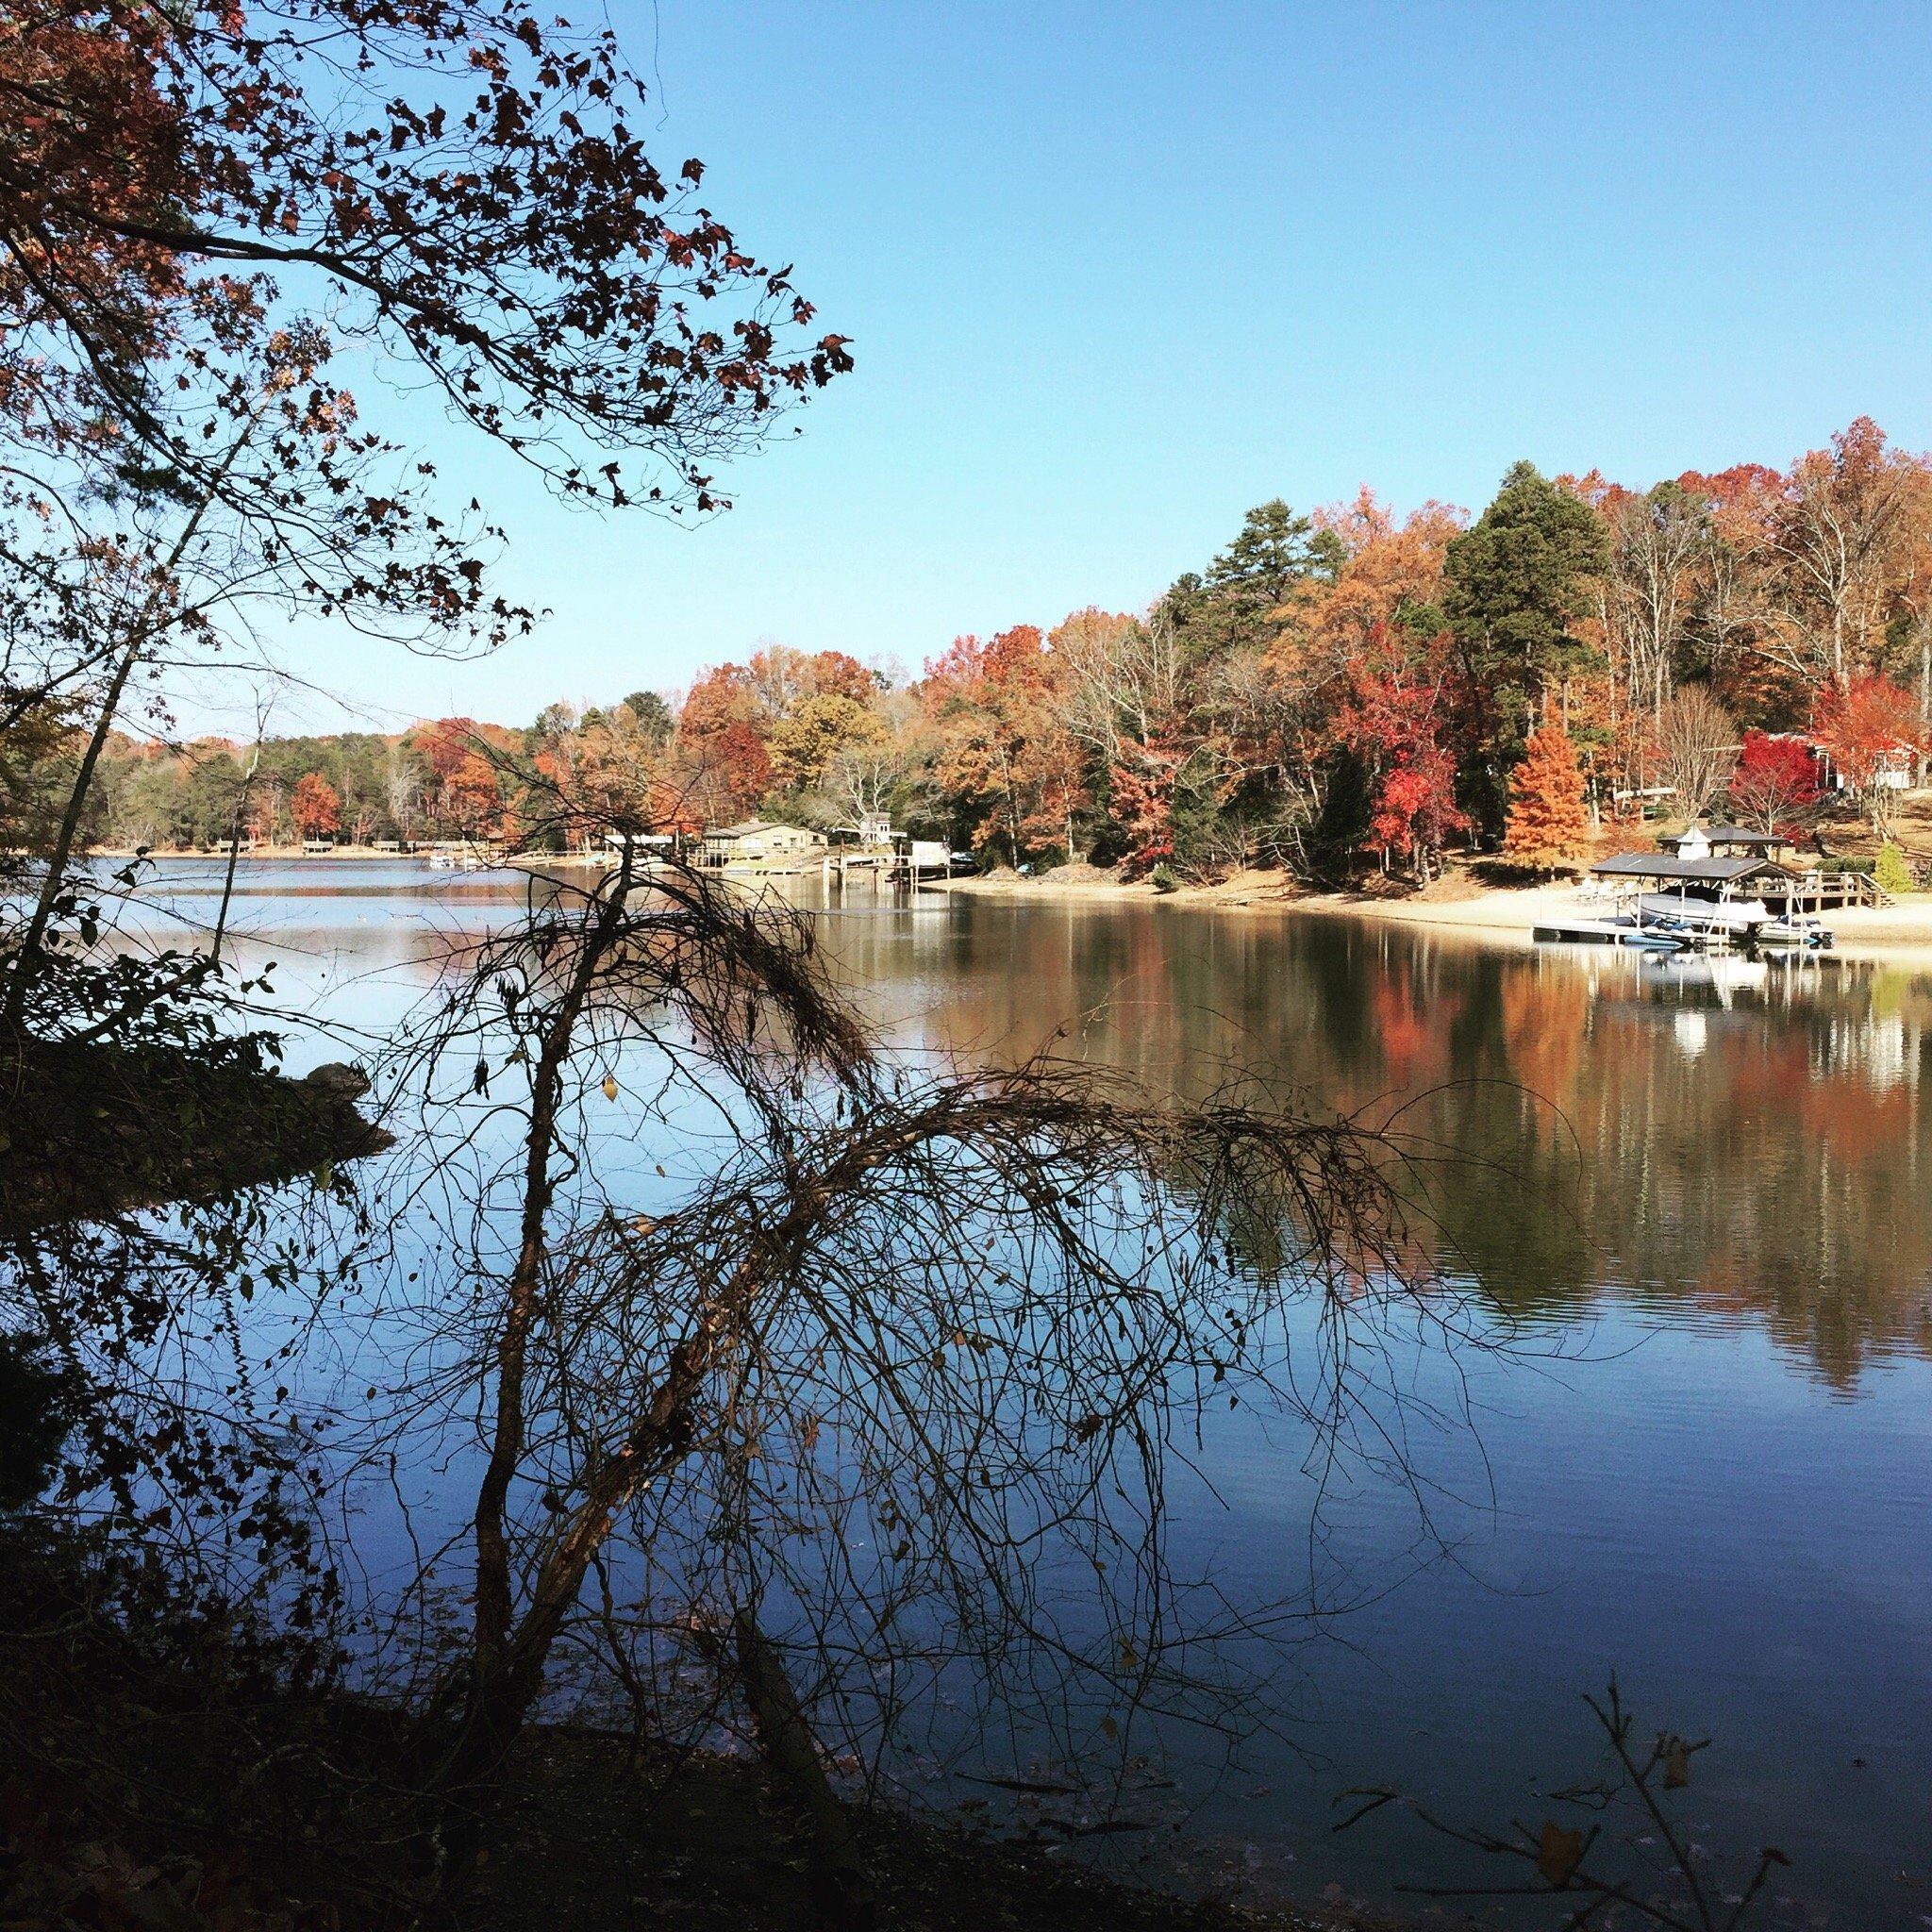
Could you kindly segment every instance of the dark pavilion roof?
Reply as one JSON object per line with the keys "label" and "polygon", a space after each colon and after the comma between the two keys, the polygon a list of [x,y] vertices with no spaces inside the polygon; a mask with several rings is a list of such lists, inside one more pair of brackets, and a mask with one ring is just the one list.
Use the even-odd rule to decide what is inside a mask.
{"label": "dark pavilion roof", "polygon": [[1694,827],[1689,832],[1670,836],[1659,840],[1660,844],[1674,846],[1685,838],[1700,833],[1710,845],[1730,845],[1762,851],[1775,850],[1789,846],[1791,841],[1780,834],[1730,824],[1711,824]]}
{"label": "dark pavilion roof", "polygon": [[1724,885],[1755,875],[1783,875],[1785,869],[1760,857],[1709,858],[1687,860],[1655,853],[1631,852],[1615,855],[1590,867],[1592,874],[1609,877],[1649,877],[1674,881]]}

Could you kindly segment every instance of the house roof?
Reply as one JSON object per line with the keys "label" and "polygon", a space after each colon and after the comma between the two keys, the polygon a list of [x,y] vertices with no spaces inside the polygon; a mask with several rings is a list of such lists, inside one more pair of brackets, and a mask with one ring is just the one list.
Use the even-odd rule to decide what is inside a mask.
{"label": "house roof", "polygon": [[1611,877],[1651,877],[1679,882],[1727,884],[1757,874],[1783,874],[1785,869],[1768,860],[1757,857],[1709,858],[1687,860],[1658,854],[1631,852],[1615,855],[1591,866],[1593,874]]}
{"label": "house roof", "polygon": [[764,833],[791,833],[803,836],[824,836],[804,828],[781,823],[755,819],[728,826],[706,828],[706,839],[738,839]]}

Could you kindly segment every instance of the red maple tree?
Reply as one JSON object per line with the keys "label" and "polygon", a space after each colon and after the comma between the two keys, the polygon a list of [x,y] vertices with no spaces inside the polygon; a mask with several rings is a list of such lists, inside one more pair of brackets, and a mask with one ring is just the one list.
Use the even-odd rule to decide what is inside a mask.
{"label": "red maple tree", "polygon": [[1363,761],[1372,782],[1369,833],[1384,854],[1411,858],[1424,880],[1448,837],[1471,823],[1456,801],[1457,759],[1448,741],[1465,713],[1453,656],[1453,639],[1443,633],[1420,647],[1387,623],[1372,623],[1350,675],[1349,693],[1338,715],[1337,738]]}
{"label": "red maple tree", "polygon": [[1739,761],[1728,787],[1729,803],[1740,821],[1757,829],[1796,839],[1816,807],[1821,791],[1818,758],[1809,745],[1795,737],[1751,730],[1744,732]]}

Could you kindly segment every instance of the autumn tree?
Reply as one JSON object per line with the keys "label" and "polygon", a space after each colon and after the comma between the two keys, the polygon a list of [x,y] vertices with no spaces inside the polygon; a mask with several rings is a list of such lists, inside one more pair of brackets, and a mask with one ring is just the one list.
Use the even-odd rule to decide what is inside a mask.
{"label": "autumn tree", "polygon": [[1335,724],[1337,741],[1358,759],[1369,788],[1368,835],[1386,858],[1391,854],[1409,859],[1424,883],[1449,835],[1468,828],[1470,821],[1457,802],[1458,724],[1467,713],[1450,638],[1445,632],[1422,643],[1398,627],[1381,622],[1372,625]]}
{"label": "autumn tree", "polygon": [[1183,748],[1158,739],[1152,742],[1125,740],[1110,773],[1110,795],[1114,823],[1124,843],[1128,871],[1137,874],[1175,857],[1175,800],[1187,757]]}
{"label": "autumn tree", "polygon": [[774,783],[794,792],[823,788],[841,753],[847,749],[881,744],[887,732],[876,712],[865,702],[841,692],[828,691],[803,697],[774,727],[769,741]]}
{"label": "autumn tree", "polygon": [[1086,745],[1103,768],[1117,761],[1124,738],[1150,741],[1179,707],[1185,676],[1175,625],[1158,611],[1145,620],[1090,607],[1070,614],[1047,638],[1054,672],[1048,696],[1062,729]]}
{"label": "autumn tree", "polygon": [[691,687],[678,709],[671,760],[672,785],[694,816],[708,823],[725,824],[750,816],[773,784],[768,713],[745,669],[732,662],[705,671]]}
{"label": "autumn tree", "polygon": [[1509,861],[1535,871],[1547,872],[1574,864],[1588,852],[1590,838],[1584,782],[1572,741],[1559,726],[1551,724],[1529,733],[1523,757],[1510,776],[1508,808],[1503,850]]}
{"label": "autumn tree", "polygon": [[304,839],[318,840],[336,833],[341,824],[341,800],[336,789],[325,776],[311,772],[302,776],[295,786],[291,804],[291,811],[297,829]]}
{"label": "autumn tree", "polygon": [[933,780],[978,850],[999,853],[1014,864],[1074,835],[1065,821],[1077,808],[1067,780],[1079,762],[1065,724],[1064,668],[1053,658],[1038,627],[1020,625],[985,641],[965,636],[927,667],[920,692],[937,741]]}
{"label": "autumn tree", "polygon": [[[608,30],[579,34],[514,0],[302,0],[291,10],[111,3],[0,20],[0,425],[9,487],[0,504],[0,621],[25,614],[45,644],[32,680],[42,698],[80,703],[92,725],[13,956],[6,1006],[17,1024],[46,944],[108,731],[137,705],[166,727],[164,675],[218,658],[275,673],[260,612],[325,616],[431,649],[488,648],[533,620],[491,590],[488,572],[503,536],[466,491],[443,500],[433,465],[379,427],[383,387],[426,388],[462,426],[494,441],[566,497],[609,508],[718,508],[717,464],[758,442],[786,405],[850,366],[841,339],[809,333],[810,308],[697,202],[698,162],[665,176],[631,125],[641,93]],[[351,396],[335,373],[345,344],[375,373],[375,390]]]}
{"label": "autumn tree", "polygon": [[769,731],[791,715],[800,704],[813,697],[840,698],[864,706],[873,699],[877,685],[872,672],[848,654],[833,649],[809,654],[774,643],[755,652],[744,669],[743,683],[759,720]]}
{"label": "autumn tree", "polygon": [[1820,692],[1813,717],[1813,731],[1843,782],[1864,805],[1878,838],[1887,839],[1898,791],[1897,779],[1907,773],[1924,738],[1914,696],[1884,675],[1865,674],[1851,677],[1842,688],[1829,685]]}
{"label": "autumn tree", "polygon": [[871,820],[893,817],[896,805],[903,802],[918,812],[918,779],[930,764],[929,725],[910,693],[893,693],[881,714],[879,734],[843,741],[834,752],[824,775],[822,804],[835,825],[857,827]]}
{"label": "autumn tree", "polygon": [[69,8],[57,22],[13,13],[0,32],[0,92],[12,142],[0,186],[0,307],[11,319],[6,354],[39,377],[8,389],[7,409],[23,433],[46,447],[102,422],[152,464],[200,479],[211,461],[185,431],[178,384],[218,386],[304,307],[413,365],[459,418],[499,440],[572,495],[708,507],[717,500],[705,464],[757,436],[783,402],[848,366],[841,338],[803,339],[811,307],[748,255],[694,196],[703,169],[691,160],[668,177],[651,159],[629,119],[643,94],[608,29],[580,35],[515,0],[305,0],[293,10],[175,8],[135,2]]}
{"label": "autumn tree", "polygon": [[1729,806],[1740,822],[1762,831],[1796,838],[1816,808],[1820,796],[1818,759],[1808,743],[1791,735],[1774,736],[1755,730],[1745,732],[1737,764],[1728,783]]}
{"label": "autumn tree", "polygon": [[1893,448],[1873,420],[1861,416],[1821,450],[1809,452],[1791,466],[1772,513],[1766,554],[1774,566],[1775,622],[1767,625],[1758,648],[1812,686],[1846,691],[1856,675],[1880,669],[1885,626],[1892,613],[1914,532],[1932,513],[1932,479],[1923,462]]}
{"label": "autumn tree", "polygon": [[1442,628],[1441,609],[1448,546],[1468,525],[1464,511],[1434,501],[1424,504],[1398,524],[1387,506],[1365,487],[1349,502],[1317,510],[1314,521],[1340,552],[1332,581],[1313,603],[1304,633],[1316,658],[1341,662],[1358,653],[1375,625],[1398,625],[1415,636],[1433,637]]}

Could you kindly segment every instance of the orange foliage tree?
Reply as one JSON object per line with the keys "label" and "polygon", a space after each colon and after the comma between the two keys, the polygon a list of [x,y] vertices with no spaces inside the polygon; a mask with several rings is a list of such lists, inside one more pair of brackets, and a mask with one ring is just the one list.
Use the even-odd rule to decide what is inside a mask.
{"label": "orange foliage tree", "polygon": [[1827,686],[1820,692],[1813,710],[1813,730],[1844,782],[1864,802],[1877,836],[1887,837],[1895,795],[1894,781],[1902,773],[1908,776],[1911,763],[1924,745],[1924,731],[1914,697],[1883,675],[1866,674],[1851,677],[1843,687]]}
{"label": "orange foliage tree", "polygon": [[1011,862],[1063,842],[1071,855],[1076,815],[1087,807],[1078,748],[1063,723],[1056,662],[1039,628],[1021,625],[986,641],[965,636],[928,666],[921,695],[938,737],[937,782],[965,822],[974,849],[1003,852]]}
{"label": "orange foliage tree", "polygon": [[1572,741],[1558,725],[1546,724],[1529,733],[1523,757],[1511,775],[1504,847],[1505,856],[1516,863],[1537,871],[1551,871],[1574,863],[1587,852],[1590,835],[1584,782]]}
{"label": "orange foliage tree", "polygon": [[298,830],[305,839],[319,839],[336,833],[341,827],[341,798],[335,787],[320,774],[311,772],[304,775],[295,786],[291,803],[291,811]]}

